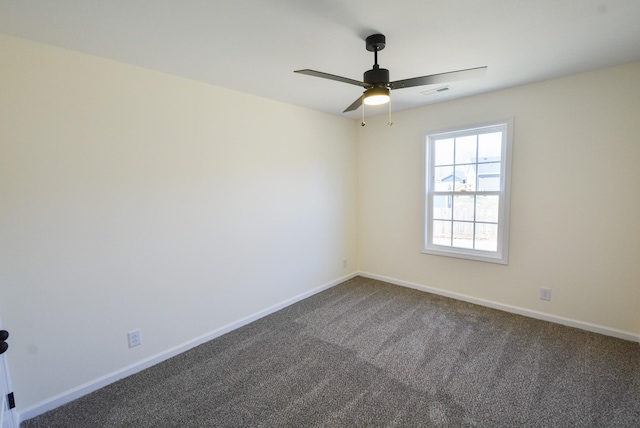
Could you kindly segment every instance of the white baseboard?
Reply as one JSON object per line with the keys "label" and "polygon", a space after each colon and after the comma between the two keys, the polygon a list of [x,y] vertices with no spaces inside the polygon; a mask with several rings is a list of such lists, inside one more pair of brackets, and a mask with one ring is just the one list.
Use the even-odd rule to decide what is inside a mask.
{"label": "white baseboard", "polygon": [[18,425],[22,421],[33,418],[48,411],[70,402],[119,380],[134,374],[211,340],[216,338],[300,301],[355,277],[358,273],[352,273],[324,284],[318,287],[234,322],[201,336],[135,363],[69,390],[21,410],[18,414]]}
{"label": "white baseboard", "polygon": [[469,296],[419,284],[379,275],[363,272],[358,272],[358,275],[368,278],[374,279],[405,287],[427,292],[491,308],[529,317],[580,329],[639,343],[640,345],[640,335],[634,333],[611,328],[558,316],[532,310]]}

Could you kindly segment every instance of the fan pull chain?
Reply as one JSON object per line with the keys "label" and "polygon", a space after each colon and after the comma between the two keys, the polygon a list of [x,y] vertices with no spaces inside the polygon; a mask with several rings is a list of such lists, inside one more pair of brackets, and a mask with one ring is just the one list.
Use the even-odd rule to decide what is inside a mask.
{"label": "fan pull chain", "polygon": [[392,115],[391,98],[390,98],[388,103],[389,109],[389,113],[388,126],[392,126],[393,124],[392,119]]}
{"label": "fan pull chain", "polygon": [[361,106],[362,108],[362,119],[361,126],[364,127],[366,125],[365,120],[365,106],[364,101]]}

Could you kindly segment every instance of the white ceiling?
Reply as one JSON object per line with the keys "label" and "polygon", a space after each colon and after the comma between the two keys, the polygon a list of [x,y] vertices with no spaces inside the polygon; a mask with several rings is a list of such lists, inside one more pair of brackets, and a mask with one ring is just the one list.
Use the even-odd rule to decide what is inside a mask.
{"label": "white ceiling", "polygon": [[[442,85],[402,89],[392,92],[394,111],[455,98],[640,60],[640,0],[240,0],[0,0],[0,32],[19,37],[161,71],[338,115],[362,93],[362,87],[293,73],[293,70],[308,68],[359,80],[373,64],[373,54],[365,49],[365,37],[378,32],[386,35],[386,49],[379,53],[379,65],[389,69],[393,80],[482,66],[489,66],[483,79],[451,83],[449,92],[427,95],[421,93]],[[386,114],[386,107],[367,107],[367,115]],[[360,110],[343,116],[358,119]]]}

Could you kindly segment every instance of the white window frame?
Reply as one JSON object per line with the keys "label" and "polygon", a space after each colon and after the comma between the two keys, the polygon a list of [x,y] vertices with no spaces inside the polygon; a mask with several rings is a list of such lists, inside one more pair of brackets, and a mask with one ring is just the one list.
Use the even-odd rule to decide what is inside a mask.
{"label": "white window frame", "polygon": [[[444,256],[508,265],[509,222],[510,210],[511,173],[513,139],[513,118],[476,125],[458,127],[451,129],[435,132],[428,132],[425,138],[424,165],[425,188],[423,253]],[[433,223],[433,202],[435,194],[440,194],[435,189],[434,146],[434,142],[441,139],[493,132],[502,130],[502,143],[500,176],[501,176],[500,190],[489,192],[475,192],[465,193],[474,195],[491,193],[499,196],[497,251],[481,250],[440,245],[434,244],[431,227]],[[454,194],[465,194],[460,191]],[[475,217],[472,223],[476,224]]]}

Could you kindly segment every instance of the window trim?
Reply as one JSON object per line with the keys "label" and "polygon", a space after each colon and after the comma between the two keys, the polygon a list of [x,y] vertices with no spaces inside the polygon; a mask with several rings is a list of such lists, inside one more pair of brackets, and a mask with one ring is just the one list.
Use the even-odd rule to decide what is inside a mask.
{"label": "window trim", "polygon": [[[459,126],[432,132],[426,132],[423,149],[424,206],[423,219],[423,235],[422,253],[443,256],[508,265],[509,250],[510,202],[513,141],[513,125],[514,121],[513,117],[506,119],[465,126]],[[433,219],[432,205],[434,193],[430,186],[434,179],[434,171],[430,170],[433,141],[451,135],[458,137],[466,135],[474,135],[483,129],[503,127],[505,140],[502,146],[501,161],[502,189],[498,192],[501,202],[499,210],[497,252],[444,246],[433,244],[430,229]]]}

